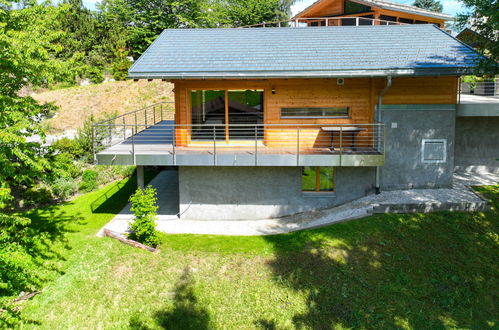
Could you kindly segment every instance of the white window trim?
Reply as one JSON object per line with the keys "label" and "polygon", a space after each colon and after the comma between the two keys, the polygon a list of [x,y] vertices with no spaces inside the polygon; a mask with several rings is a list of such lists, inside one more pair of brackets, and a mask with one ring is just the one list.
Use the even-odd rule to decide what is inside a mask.
{"label": "white window trim", "polygon": [[[422,163],[429,164],[435,164],[446,163],[447,157],[447,139],[424,139],[422,140],[421,149],[421,159]],[[443,143],[443,159],[441,160],[428,160],[424,158],[424,152],[425,144],[429,142],[430,143]]]}

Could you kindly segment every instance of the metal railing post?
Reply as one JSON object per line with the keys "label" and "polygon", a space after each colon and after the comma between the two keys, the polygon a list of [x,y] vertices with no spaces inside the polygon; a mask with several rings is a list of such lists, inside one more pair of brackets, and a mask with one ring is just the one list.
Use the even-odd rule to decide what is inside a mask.
{"label": "metal railing post", "polygon": [[135,146],[134,143],[135,136],[134,138],[135,134],[135,130],[136,132],[135,128],[132,128],[132,153],[133,161],[133,165],[136,165]]}
{"label": "metal railing post", "polygon": [[126,139],[126,125],[125,116],[123,116],[123,130],[124,135],[123,137],[125,141]]}
{"label": "metal railing post", "polygon": [[96,126],[92,125],[92,152],[94,161],[94,165],[96,162],[96,154],[95,137],[95,127]]}
{"label": "metal railing post", "polygon": [[[137,112],[134,113],[135,121],[134,127],[137,128]],[[132,132],[133,134],[133,131]]]}
{"label": "metal railing post", "polygon": [[257,166],[257,160],[258,144],[258,138],[257,140],[258,134],[258,126],[255,126],[255,148],[254,152],[255,158],[254,156],[255,160],[255,166]]}
{"label": "metal railing post", "polygon": [[217,127],[213,126],[213,156],[214,166],[216,166],[216,128]]}
{"label": "metal railing post", "polygon": [[299,166],[299,162],[300,148],[300,129],[301,128],[297,127],[297,166]]}
{"label": "metal railing post", "polygon": [[340,154],[340,167],[342,164],[342,158],[343,142],[343,137],[342,126],[340,126],[340,133],[339,131],[340,139],[340,144],[339,148]]}
{"label": "metal railing post", "polygon": [[144,118],[145,122],[144,129],[147,129],[147,107],[144,112]]}
{"label": "metal railing post", "polygon": [[153,126],[156,122],[156,106],[153,106]]}
{"label": "metal railing post", "polygon": [[160,107],[160,118],[162,122],[163,120],[163,105],[161,102]]}
{"label": "metal railing post", "polygon": [[356,26],[359,26],[359,17],[356,17]]}
{"label": "metal railing post", "polygon": [[172,134],[172,139],[173,157],[173,165],[176,165],[176,127],[177,126],[173,125]]}

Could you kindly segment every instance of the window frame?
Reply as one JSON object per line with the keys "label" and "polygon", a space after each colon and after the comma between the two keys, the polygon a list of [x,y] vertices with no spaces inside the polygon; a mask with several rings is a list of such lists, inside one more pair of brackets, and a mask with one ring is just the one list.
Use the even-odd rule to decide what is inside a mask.
{"label": "window frame", "polygon": [[[335,167],[327,166],[306,166],[315,169],[315,190],[303,190],[303,172],[305,167],[302,167],[301,182],[301,192],[304,194],[334,194],[336,191],[336,169]],[[320,190],[321,183],[320,176],[321,167],[328,167],[332,169],[332,181],[333,179],[332,186],[333,186],[332,190]]]}
{"label": "window frame", "polygon": [[[280,118],[283,119],[350,119],[351,117],[351,108],[348,106],[340,107],[342,106],[330,106],[328,107],[281,107],[280,110]],[[283,115],[283,110],[286,109],[324,109],[327,108],[346,108],[347,112],[347,115],[343,115],[333,116],[330,115],[326,116],[316,116],[318,115],[308,116],[301,115],[297,116]]]}

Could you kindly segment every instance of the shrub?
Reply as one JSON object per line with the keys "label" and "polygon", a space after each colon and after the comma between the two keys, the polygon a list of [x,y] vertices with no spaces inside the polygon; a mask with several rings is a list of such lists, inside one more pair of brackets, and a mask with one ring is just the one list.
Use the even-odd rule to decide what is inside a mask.
{"label": "shrub", "polygon": [[54,174],[56,178],[62,177],[69,178],[75,178],[79,176],[81,172],[81,165],[75,161],[73,156],[70,154],[65,152],[54,156],[52,163],[52,167]]}
{"label": "shrub", "polygon": [[156,201],[157,203],[156,190],[149,185],[146,189],[139,189],[129,198],[132,205],[131,209],[134,214],[135,218],[131,225],[131,231],[130,238],[149,246],[156,247],[159,243],[159,237],[155,222],[157,208]]}
{"label": "shrub", "polygon": [[[93,162],[93,156],[92,152],[94,147],[96,152],[103,150],[105,147],[105,141],[109,139],[113,133],[113,130],[111,130],[106,126],[100,126],[93,130],[92,126],[99,121],[111,119],[117,116],[116,111],[111,113],[106,113],[103,117],[98,119],[91,115],[85,119],[84,123],[82,128],[78,129],[76,138],[75,139],[81,151],[81,158],[88,162]],[[114,122],[110,122],[111,125]]]}
{"label": "shrub", "polygon": [[77,140],[75,140],[67,138],[63,138],[54,142],[52,145],[53,148],[61,153],[67,153],[71,155],[76,158],[82,157],[83,151],[80,145]]}
{"label": "shrub", "polygon": [[55,195],[62,200],[66,200],[70,198],[72,195],[76,193],[77,189],[77,184],[73,179],[60,177],[60,178],[55,179],[53,183],[51,184],[52,190],[54,194]]}
{"label": "shrub", "polygon": [[90,80],[92,83],[97,84],[102,83],[104,80],[104,76],[102,70],[94,66],[88,66],[86,70],[86,75]]}
{"label": "shrub", "polygon": [[39,183],[32,187],[27,189],[25,193],[25,202],[27,205],[31,205],[50,202],[53,198],[51,188],[43,183]]}
{"label": "shrub", "polygon": [[97,172],[93,170],[88,170],[88,169],[83,172],[82,176],[82,180],[79,187],[79,190],[85,192],[89,192],[97,188],[98,186],[97,178],[98,176]]}

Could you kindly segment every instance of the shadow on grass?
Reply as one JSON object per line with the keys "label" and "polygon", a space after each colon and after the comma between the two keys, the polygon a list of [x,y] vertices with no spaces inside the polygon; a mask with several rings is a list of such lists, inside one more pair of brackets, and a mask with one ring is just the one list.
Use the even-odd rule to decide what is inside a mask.
{"label": "shadow on grass", "polygon": [[[292,321],[297,328],[329,329],[337,327],[344,328],[378,328],[382,329],[401,328],[492,328],[498,325],[498,303],[497,288],[499,284],[498,255],[499,214],[497,210],[486,213],[437,213],[426,215],[381,215],[328,227],[320,230],[265,237],[274,246],[276,257],[268,265],[273,272],[277,282],[307,295],[307,311],[294,316]],[[263,328],[272,329],[274,325],[271,320],[260,320],[257,325]],[[493,196],[499,196],[497,189]]]}
{"label": "shadow on grass", "polygon": [[159,311],[154,314],[154,324],[150,324],[138,315],[133,316],[129,322],[130,329],[150,329],[158,326],[164,329],[183,329],[202,330],[211,329],[209,314],[204,308],[200,306],[193,289],[194,282],[188,268],[187,267],[177,284],[176,283],[173,308],[168,310]]}
{"label": "shadow on grass", "polygon": [[[126,183],[118,182],[110,186],[106,191],[90,204],[91,209],[93,213],[107,213],[118,214],[123,208],[127,203],[123,204],[123,200],[127,200],[134,193],[137,188],[137,178],[135,174]],[[152,180],[159,172],[157,171],[145,171],[145,182],[146,184]]]}

